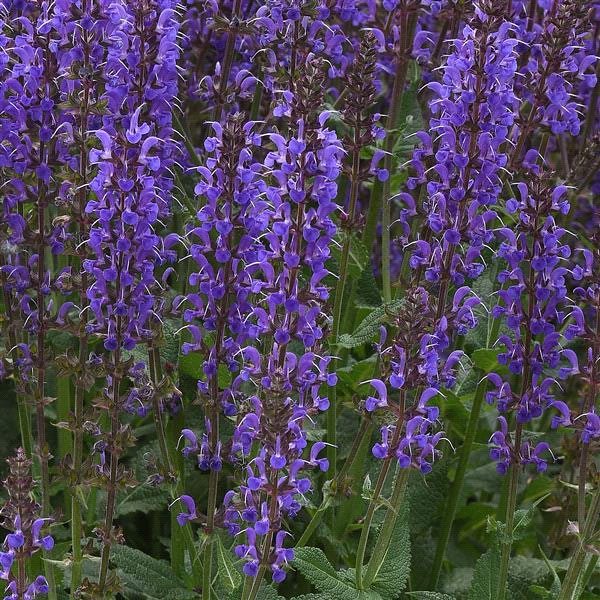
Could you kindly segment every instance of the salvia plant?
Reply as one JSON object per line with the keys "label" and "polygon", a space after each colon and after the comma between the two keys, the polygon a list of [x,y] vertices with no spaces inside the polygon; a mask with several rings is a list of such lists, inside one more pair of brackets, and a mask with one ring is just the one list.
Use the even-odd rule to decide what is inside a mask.
{"label": "salvia plant", "polygon": [[0,0],[0,451],[2,462],[0,580],[5,600],[62,599],[266,600],[592,600],[600,598],[600,86],[600,3],[592,0],[148,0]]}

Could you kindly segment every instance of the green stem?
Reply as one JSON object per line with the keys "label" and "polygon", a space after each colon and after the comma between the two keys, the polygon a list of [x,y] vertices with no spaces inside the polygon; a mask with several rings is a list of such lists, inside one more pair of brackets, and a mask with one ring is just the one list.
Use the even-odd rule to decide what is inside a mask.
{"label": "green stem", "polygon": [[597,565],[598,563],[599,557],[597,554],[591,556],[589,560],[585,570],[581,578],[579,588],[581,590],[585,590],[586,587],[595,571]]}
{"label": "green stem", "polygon": [[71,500],[71,531],[72,553],[72,565],[70,591],[70,596],[71,600],[75,600],[77,596],[77,591],[81,583],[82,573],[82,567],[83,557],[81,545],[82,533],[82,520],[79,498],[74,494]]}
{"label": "green stem", "polygon": [[444,507],[444,512],[428,586],[428,590],[436,590],[450,536],[459,498],[461,493],[472,447],[477,431],[482,403],[487,387],[487,378],[483,378],[478,384],[471,409],[463,444],[461,448],[459,461],[448,499]]}
{"label": "green stem", "polygon": [[398,468],[394,488],[382,527],[363,579],[361,589],[368,589],[376,577],[384,561],[390,545],[399,511],[405,495],[409,473],[409,469],[402,469]]}
{"label": "green stem", "polygon": [[[184,471],[182,454],[174,452],[181,430],[184,426],[183,411],[183,407],[176,416],[171,416],[167,424],[167,435],[168,443],[175,475],[177,479],[176,488],[176,494],[178,488],[183,491],[185,484],[183,477]],[[171,521],[170,526],[171,530],[170,551],[171,566],[173,570],[180,578],[184,579],[185,575],[185,536],[176,520],[177,514],[175,511],[171,511]],[[191,563],[195,555],[190,555]],[[189,529],[189,523],[186,524]]]}
{"label": "green stem", "polygon": [[247,598],[250,593],[251,592],[254,581],[255,578],[251,576],[246,576],[244,580],[244,585],[242,593],[242,598]]}
{"label": "green stem", "polygon": [[355,572],[355,581],[358,589],[362,589],[362,572],[364,559],[370,530],[375,513],[379,505],[379,499],[391,465],[392,457],[387,457],[384,461],[381,468],[372,497],[369,503],[360,536],[356,559]]}
{"label": "green stem", "polygon": [[211,469],[209,476],[208,503],[207,508],[207,530],[209,537],[206,543],[203,559],[203,573],[202,596],[203,600],[210,600],[211,596],[212,573],[213,551],[213,546],[214,520],[216,508],[218,481],[218,471]]}
{"label": "green stem", "polygon": [[[457,468],[443,516],[435,554],[427,589],[436,590],[452,528],[453,523],[456,513],[458,501],[461,493],[472,448],[477,432],[481,408],[487,389],[487,376],[478,382],[473,401]],[[488,330],[486,347],[489,348],[497,338],[501,322],[500,318],[491,319],[491,326]]]}
{"label": "green stem", "polygon": [[24,398],[21,394],[17,394],[16,398],[18,414],[18,418],[22,444],[26,455],[31,459],[32,451],[32,436],[30,415]]}
{"label": "green stem", "polygon": [[580,539],[578,541],[576,550],[570,561],[568,569],[561,586],[561,591],[558,600],[576,600],[577,596],[577,585],[579,577],[582,573],[586,552],[586,545],[590,543],[595,531],[600,513],[600,485],[596,490],[587,514],[587,516]]}
{"label": "green stem", "polygon": [[[514,523],[514,516],[517,502],[518,484],[521,467],[520,461],[518,458],[511,464],[509,473],[507,505],[505,527],[506,540],[501,546],[501,558],[497,600],[505,600],[511,551],[512,547],[512,539]],[[517,457],[520,452],[522,428],[522,423],[517,423],[515,434],[515,442],[514,447]]]}
{"label": "green stem", "polygon": [[[355,437],[349,454],[343,466],[331,483],[332,490],[335,490],[339,482],[342,481],[352,466],[365,435],[371,431],[371,424],[364,416],[361,421],[359,429]],[[310,522],[304,530],[295,547],[301,547],[306,545],[321,522],[330,504],[330,496],[325,496],[320,505],[312,517]]]}
{"label": "green stem", "polygon": [[[119,453],[118,455],[117,440],[120,425],[119,420],[120,379],[121,357],[120,348],[122,332],[122,317],[117,317],[116,335],[118,347],[113,353],[113,365],[110,406],[108,410],[110,414],[110,431],[109,440],[110,456],[109,479],[107,486],[107,496],[100,566],[98,580],[98,593],[100,598],[104,597],[108,573],[110,552],[113,541],[113,522],[116,499]],[[119,278],[117,278],[117,297],[120,295]]]}

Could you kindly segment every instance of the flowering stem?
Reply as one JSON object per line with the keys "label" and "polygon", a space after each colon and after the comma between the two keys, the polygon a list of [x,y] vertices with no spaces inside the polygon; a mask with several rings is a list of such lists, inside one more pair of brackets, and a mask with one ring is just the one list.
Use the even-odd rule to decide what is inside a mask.
{"label": "flowering stem", "polygon": [[362,241],[365,247],[372,252],[378,219],[379,204],[377,199],[381,196],[383,184],[377,178],[373,184],[368,207],[364,229],[362,237]]}
{"label": "flowering stem", "polygon": [[[214,112],[213,121],[220,121],[222,113],[224,101],[223,96],[227,86],[234,55],[237,32],[235,28],[228,32],[220,81],[219,86],[219,94],[217,103]],[[232,22],[238,20],[241,8],[241,0],[235,0],[232,16]],[[236,22],[233,27],[238,27]]]}
{"label": "flowering stem", "polygon": [[599,96],[600,96],[600,62],[598,62],[596,69],[596,74],[597,80],[591,95],[588,108],[586,119],[580,143],[580,150],[584,150],[587,139],[593,130],[594,124],[596,121],[596,114]]}
{"label": "flowering stem", "polygon": [[[582,412],[585,413],[593,409],[597,395],[598,377],[597,365],[600,354],[600,296],[596,306],[596,311],[595,333],[589,377],[589,393],[584,402]],[[589,442],[580,441],[582,445],[579,466],[578,495],[578,521],[580,528],[585,521],[585,500],[589,453]]]}
{"label": "flowering stem", "polygon": [[[46,254],[45,234],[46,206],[46,187],[44,183],[39,184],[37,208],[38,212],[37,284],[37,379],[36,402],[36,419],[37,449],[39,456],[41,475],[42,515],[49,515],[51,510],[50,503],[49,454],[46,438],[44,409],[45,403],[46,370],[45,355],[45,327],[44,323],[46,306],[43,290],[46,272],[45,264]],[[45,562],[45,572],[49,587],[48,596],[50,600],[54,600],[56,596],[53,567],[51,563]],[[45,144],[40,141],[40,156],[45,158],[46,154]]]}
{"label": "flowering stem", "polygon": [[595,531],[600,513],[600,486],[598,486],[591,502],[583,530],[577,544],[577,548],[574,554],[571,558],[567,572],[561,586],[561,591],[558,600],[574,600],[577,596],[577,585],[579,577],[582,573],[586,552],[586,545],[590,543]]}
{"label": "flowering stem", "polygon": [[[265,537],[261,551],[260,558],[260,563],[258,572],[250,589],[244,588],[244,594],[241,600],[255,600],[258,593],[268,565],[271,547],[273,541],[274,533],[272,526],[271,526]],[[278,496],[277,476],[276,472],[267,477],[272,481],[272,490],[270,497],[269,522],[272,524],[277,520]]]}
{"label": "flowering stem", "polygon": [[[486,393],[488,380],[486,376],[478,382],[471,408],[464,440],[462,445],[458,464],[443,517],[428,585],[428,589],[436,590],[450,536],[463,483],[469,461],[470,455],[477,431],[482,404]],[[497,317],[491,321],[491,327],[488,332],[486,347],[490,348],[497,338],[501,322],[501,318]]]}
{"label": "flowering stem", "polygon": [[149,355],[150,372],[155,391],[152,400],[153,406],[154,420],[163,466],[168,478],[172,474],[172,468],[166,438],[164,425],[163,421],[159,395],[157,389],[162,380],[162,370],[160,362],[160,354],[158,348],[151,346],[148,351]]}
{"label": "flowering stem", "polygon": [[368,564],[365,575],[362,582],[363,588],[367,589],[375,579],[387,554],[394,530],[399,511],[403,501],[407,485],[410,470],[398,467],[395,484],[383,524],[373,552]]}

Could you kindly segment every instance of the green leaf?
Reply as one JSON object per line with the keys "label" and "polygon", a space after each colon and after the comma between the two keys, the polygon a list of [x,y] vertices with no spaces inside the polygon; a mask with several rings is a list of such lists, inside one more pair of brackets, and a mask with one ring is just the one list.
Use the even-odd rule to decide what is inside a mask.
{"label": "green leaf", "polygon": [[180,355],[178,365],[180,374],[195,379],[200,379],[203,375],[202,369],[203,355],[199,352],[190,352],[186,355]]}
{"label": "green leaf", "polygon": [[372,268],[369,264],[362,272],[357,282],[355,300],[355,305],[360,308],[374,308],[380,306],[382,303],[381,293],[375,279]]}
{"label": "green leaf", "polygon": [[409,511],[408,502],[403,502],[394,527],[394,532],[389,547],[382,565],[372,586],[385,600],[394,600],[399,597],[406,585],[410,573],[411,561],[411,550],[409,530]]}
{"label": "green leaf", "polygon": [[329,600],[381,600],[381,596],[372,590],[361,591],[357,590],[348,572],[336,572],[321,549],[309,547],[302,547],[295,550],[296,555],[292,565],[299,571]]}
{"label": "green leaf", "polygon": [[[337,369],[336,373],[341,383],[345,385],[355,394],[361,386],[359,384],[372,376],[376,361],[376,357],[374,356],[368,357],[370,358],[355,362],[345,367]],[[363,384],[366,391],[368,388],[367,384]]]}
{"label": "green leaf", "polygon": [[198,594],[185,588],[183,583],[173,572],[168,564],[164,561],[155,559],[136,549],[125,546],[115,545],[112,551],[113,560],[120,572],[120,577],[126,590],[132,594],[142,594],[144,598],[151,600],[181,600],[196,599]]}
{"label": "green leaf", "polygon": [[499,364],[497,360],[498,350],[496,349],[487,349],[481,348],[476,350],[472,353],[471,358],[475,366],[487,373],[491,372],[498,368]]}
{"label": "green leaf", "polygon": [[169,504],[170,496],[166,489],[148,484],[149,483],[143,483],[129,492],[120,493],[117,498],[116,516],[121,516],[140,511],[146,513],[163,509]]}
{"label": "green leaf", "polygon": [[409,527],[414,536],[420,536],[435,523],[446,500],[450,483],[448,478],[449,458],[444,457],[440,461],[436,461],[436,467],[431,473],[425,476],[416,471],[411,472],[409,479],[408,494],[408,502],[410,509]]}
{"label": "green leaf", "polygon": [[495,518],[491,517],[488,522],[488,531],[495,531],[497,535],[498,540],[503,543],[511,543],[523,539],[527,534],[527,529],[533,520],[536,513],[537,506],[547,498],[551,494],[547,494],[540,498],[527,509],[520,509],[515,511],[514,520],[513,534],[509,537],[506,532],[505,524],[498,522]]}
{"label": "green leaf", "polygon": [[561,588],[561,582],[555,569],[546,556],[540,547],[540,551],[545,562],[551,574],[553,579],[551,587],[549,591],[550,594],[549,599],[552,600],[557,600],[560,594]]}
{"label": "green leaf", "polygon": [[436,592],[424,591],[416,591],[414,592],[407,592],[406,594],[412,598],[414,598],[417,600],[456,600],[455,597],[450,595]]}
{"label": "green leaf", "polygon": [[336,514],[334,525],[334,531],[338,539],[342,537],[348,526],[365,511],[365,504],[361,497],[361,491],[362,483],[365,472],[366,461],[372,445],[372,430],[369,428],[369,433],[363,437],[351,466],[347,474],[352,486],[352,493],[349,498],[345,498],[340,501],[340,506]]}
{"label": "green leaf", "polygon": [[176,364],[179,352],[179,336],[176,332],[179,328],[178,323],[168,319],[163,321],[161,345],[159,347],[159,352],[161,360],[165,363]]}
{"label": "green leaf", "polygon": [[369,264],[370,254],[360,238],[352,234],[345,233],[342,235],[337,235],[335,239],[340,245],[333,244],[331,247],[331,254],[339,266],[341,259],[343,246],[348,235],[350,236],[350,242],[347,267],[349,276],[353,279],[358,279],[365,268]]}
{"label": "green leaf", "polygon": [[468,600],[496,600],[498,589],[499,572],[501,556],[498,544],[496,542],[488,551],[479,558],[476,565],[468,596]]}
{"label": "green leaf", "polygon": [[236,568],[229,552],[224,546],[220,538],[217,538],[217,552],[218,574],[220,581],[226,590],[232,592],[242,585],[242,575]]}
{"label": "green leaf", "polygon": [[344,334],[339,337],[338,345],[345,348],[353,348],[372,341],[378,333],[381,325],[389,321],[391,316],[402,306],[404,300],[396,300],[376,308],[369,314],[365,317],[352,334]]}

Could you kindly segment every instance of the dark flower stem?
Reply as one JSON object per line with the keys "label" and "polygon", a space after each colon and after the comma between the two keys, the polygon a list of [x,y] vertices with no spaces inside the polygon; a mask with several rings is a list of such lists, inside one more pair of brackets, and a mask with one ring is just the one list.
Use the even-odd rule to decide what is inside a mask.
{"label": "dark flower stem", "polygon": [[390,175],[382,184],[381,203],[382,217],[381,221],[382,233],[382,278],[384,302],[389,303],[392,299],[390,253],[391,237],[390,239],[391,211],[390,198],[391,194],[392,154],[395,137],[388,134],[396,127],[402,105],[411,49],[418,15],[417,9],[410,13],[403,7],[400,16],[400,37],[404,45],[397,59],[390,109],[386,127],[388,132],[385,143],[384,167]]}
{"label": "dark flower stem", "polygon": [[[352,238],[349,230],[345,236],[341,256],[338,281],[335,289],[331,340],[333,344],[337,344],[343,315],[343,301],[348,275],[348,261]],[[327,448],[330,472],[335,478],[337,458],[337,433],[336,428],[337,406],[337,400],[336,385],[330,391],[330,406],[327,413],[327,439],[330,444]],[[348,218],[350,225],[354,222],[355,217],[359,184],[360,150],[360,129],[354,128],[354,146],[352,156],[352,166]]]}
{"label": "dark flower stem", "polygon": [[120,388],[120,376],[118,372],[120,367],[121,323],[121,317],[117,317],[117,342],[119,346],[114,352],[114,371],[112,377],[112,398],[110,414],[111,427],[110,436],[111,451],[110,456],[110,478],[108,483],[104,530],[104,538],[101,557],[98,588],[100,597],[103,597],[107,579],[110,551],[112,543],[112,527],[116,498],[118,459],[118,454],[116,446],[119,427],[118,409]]}
{"label": "dark flower stem", "polygon": [[[514,514],[516,509],[519,478],[521,467],[520,458],[523,424],[517,421],[513,449],[513,455],[509,475],[505,525],[506,541],[501,544],[501,559],[497,600],[505,600],[511,551],[514,520]],[[521,392],[521,399],[531,386],[531,348],[532,340],[531,325],[535,303],[535,270],[530,267],[527,289],[528,297],[528,305],[526,319],[524,325],[525,330],[524,357]],[[539,235],[537,221],[534,226],[532,245],[532,255]]]}
{"label": "dark flower stem", "polygon": [[[87,272],[82,268],[81,273],[81,286],[79,296],[79,305],[81,309],[79,326],[78,377],[75,381],[74,412],[73,467],[73,472],[75,479],[74,493],[71,500],[71,519],[72,523],[71,536],[73,561],[72,568],[70,594],[71,600],[75,600],[77,591],[81,583],[83,557],[81,545],[83,531],[81,507],[77,491],[80,482],[83,457],[83,415],[86,384],[85,372],[88,353],[88,336],[86,332],[88,299],[87,295],[88,281]],[[79,175],[82,183],[88,181],[88,153],[85,144],[88,125],[88,110],[90,99],[90,83],[86,80],[84,87],[79,126],[80,130],[81,146],[79,156]],[[87,186],[81,185],[79,196],[78,233],[80,242],[86,239],[88,232],[88,226],[85,214],[85,209],[87,202]],[[89,66],[90,47],[89,33],[85,28],[82,32],[83,43],[84,65]],[[82,13],[87,14],[87,0],[83,0]]]}
{"label": "dark flower stem", "polygon": [[[3,273],[0,277],[0,282],[2,286],[4,298],[4,305],[8,322],[8,328],[7,343],[8,341],[7,354],[12,354],[13,365],[15,365],[18,358],[17,339],[16,331],[17,321],[12,311],[11,299],[6,282],[6,278]],[[31,421],[28,407],[24,396],[17,391],[16,395],[19,426],[21,436],[21,440],[26,456],[31,459],[32,455],[32,438]]]}
{"label": "dark flower stem", "polygon": [[[589,379],[590,384],[589,389],[589,393],[585,400],[582,413],[590,412],[594,406],[598,390],[598,380],[600,376],[597,365],[600,354],[600,293],[599,295],[596,307],[595,333],[592,354],[593,360],[591,361]],[[581,441],[581,452],[579,466],[578,495],[578,522],[581,526],[585,522],[586,512],[585,501],[589,454],[589,442],[585,442]]]}
{"label": "dark flower stem", "polygon": [[[235,50],[235,45],[238,32],[234,29],[228,32],[219,87],[219,93],[216,105],[214,111],[213,120],[217,122],[221,119],[224,101],[223,97],[227,87]],[[232,15],[232,20],[236,22],[239,17],[241,9],[241,0],[235,0]],[[235,28],[238,23],[234,23]]]}
{"label": "dark flower stem", "polygon": [[514,447],[516,455],[513,460],[516,461],[511,464],[509,474],[506,512],[505,527],[507,541],[501,545],[501,558],[497,600],[504,600],[506,593],[506,588],[508,576],[510,557],[512,546],[512,539],[514,523],[514,517],[517,501],[518,487],[519,477],[521,469],[520,461],[518,457],[520,450],[522,431],[522,424],[517,422],[515,433],[515,438]]}
{"label": "dark flower stem", "polygon": [[[37,208],[38,225],[37,272],[37,382],[36,399],[36,421],[37,449],[39,456],[41,475],[41,501],[42,515],[49,516],[51,511],[50,500],[49,453],[46,437],[44,408],[45,404],[46,368],[45,343],[45,313],[46,305],[43,291],[45,276],[46,245],[45,230],[47,195],[47,189],[45,183],[40,183],[38,191]],[[56,596],[53,567],[50,563],[45,562],[45,572],[49,587],[48,596],[50,600],[54,600]],[[47,148],[44,143],[40,141],[40,161],[46,161]]]}

